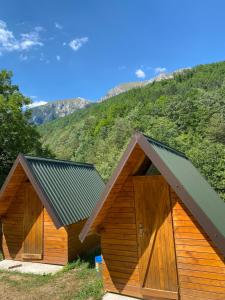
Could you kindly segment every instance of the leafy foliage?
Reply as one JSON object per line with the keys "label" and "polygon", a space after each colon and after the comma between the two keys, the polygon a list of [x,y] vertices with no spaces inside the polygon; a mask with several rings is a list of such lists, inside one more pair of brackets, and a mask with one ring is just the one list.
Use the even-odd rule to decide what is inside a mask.
{"label": "leafy foliage", "polygon": [[221,196],[225,199],[225,95],[225,62],[203,65],[174,74],[173,78],[152,83],[144,87],[133,89],[127,92],[111,98],[106,101],[91,106],[64,118],[45,124],[39,128],[44,144],[49,144],[52,150],[56,153],[57,157],[94,163],[97,167],[104,179],[108,179],[116,165],[133,132],[138,130],[184,152],[200,170]]}
{"label": "leafy foliage", "polygon": [[4,70],[0,74],[0,144],[0,187],[8,173],[12,164],[19,152],[26,153],[31,153],[39,155],[51,155],[50,151],[46,148],[43,148],[40,141],[40,136],[35,127],[29,123],[30,113],[29,111],[23,111],[24,106],[30,103],[30,99],[22,95],[19,90],[18,86],[11,84],[12,73]]}

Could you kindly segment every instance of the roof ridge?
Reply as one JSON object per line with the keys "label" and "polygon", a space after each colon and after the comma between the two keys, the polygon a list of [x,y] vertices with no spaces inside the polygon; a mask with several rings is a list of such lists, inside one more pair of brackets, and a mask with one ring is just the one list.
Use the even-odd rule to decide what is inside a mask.
{"label": "roof ridge", "polygon": [[84,166],[91,167],[95,168],[94,164],[89,163],[79,162],[72,161],[60,159],[49,158],[33,156],[29,155],[24,155],[25,158],[29,160],[29,159],[32,160],[36,160],[50,162],[62,163],[75,165],[80,166]]}
{"label": "roof ridge", "polygon": [[173,153],[178,154],[178,155],[183,157],[187,159],[188,159],[188,158],[185,153],[178,150],[164,143],[157,140],[142,133],[144,137],[148,139],[151,142],[155,144],[172,152]]}

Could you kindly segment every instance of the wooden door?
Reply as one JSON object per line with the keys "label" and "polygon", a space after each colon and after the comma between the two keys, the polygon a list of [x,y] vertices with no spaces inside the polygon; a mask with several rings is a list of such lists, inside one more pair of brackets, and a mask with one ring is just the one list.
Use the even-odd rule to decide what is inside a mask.
{"label": "wooden door", "polygon": [[137,229],[139,249],[139,266],[141,289],[143,296],[164,298],[169,299],[178,299],[177,275],[173,231],[169,193],[169,188],[167,184],[161,176],[143,176],[141,177],[134,177],[134,185],[135,197],[136,213]]}
{"label": "wooden door", "polygon": [[42,259],[43,249],[43,206],[32,186],[28,183],[25,184],[24,197],[24,234],[23,251],[22,258],[27,260],[38,259]]}

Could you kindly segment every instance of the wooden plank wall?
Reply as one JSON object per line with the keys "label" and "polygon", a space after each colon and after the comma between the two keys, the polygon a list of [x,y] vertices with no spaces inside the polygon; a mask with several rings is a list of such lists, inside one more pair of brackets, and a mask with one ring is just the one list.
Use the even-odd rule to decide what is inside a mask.
{"label": "wooden plank wall", "polygon": [[119,194],[124,184],[128,177],[136,173],[137,172],[144,161],[146,157],[145,154],[138,144],[136,144],[129,158],[125,164],[122,170],[118,176],[115,183],[113,185],[105,201],[103,206],[100,211],[97,215],[89,231],[89,234],[100,231],[99,230],[99,226],[101,230],[102,223],[107,215],[111,208],[111,206],[115,199]]}
{"label": "wooden plank wall", "polygon": [[[5,213],[8,209],[11,203],[11,200],[16,196],[19,189],[26,178],[26,175],[23,168],[19,162],[18,164],[14,171],[10,180],[6,179],[6,181],[3,186],[4,192],[3,191],[4,196],[1,195],[0,214],[0,215],[4,215]],[[4,190],[4,188],[5,184],[6,186]]]}
{"label": "wooden plank wall", "polygon": [[82,244],[79,238],[79,235],[83,227],[87,220],[87,219],[81,221],[71,225],[67,226],[66,228],[68,235],[68,257],[69,261],[71,261],[77,258],[77,256],[85,253],[91,252],[90,251],[95,248],[100,247],[100,238],[99,236],[94,234],[90,236],[87,237],[83,243]]}
{"label": "wooden plank wall", "polygon": [[54,264],[65,265],[68,261],[68,238],[67,233],[64,227],[57,229],[56,228],[51,218],[45,208],[44,209],[44,240],[43,261],[41,262]]}
{"label": "wooden plank wall", "polygon": [[21,255],[23,243],[23,225],[24,203],[24,192],[22,188],[20,190],[14,198],[9,207],[6,216],[2,219],[3,227],[2,244],[2,248],[5,259],[21,260]]}
{"label": "wooden plank wall", "polygon": [[[22,185],[19,191],[12,201],[5,218],[3,220],[3,238],[2,245],[4,257],[7,259],[22,260],[23,242],[23,227],[24,205],[24,190]],[[54,224],[51,218],[44,208],[44,231],[43,237],[43,259],[36,262],[59,264],[63,265],[67,263],[68,259],[68,252],[67,233],[65,228],[56,229]]]}
{"label": "wooden plank wall", "polygon": [[138,258],[136,223],[134,197],[134,193],[132,177],[128,177],[119,194],[113,203],[111,208],[104,221],[101,237],[101,244],[102,252],[104,259],[103,266],[104,288],[108,291],[140,297],[139,281]]}
{"label": "wooden plank wall", "polygon": [[224,258],[216,248],[202,228],[198,225],[195,219],[185,207],[175,193],[176,192],[171,191],[171,196],[173,208],[173,215],[174,231],[176,251],[178,272],[178,277],[180,289],[180,295],[182,300],[203,300],[225,299],[225,263]]}

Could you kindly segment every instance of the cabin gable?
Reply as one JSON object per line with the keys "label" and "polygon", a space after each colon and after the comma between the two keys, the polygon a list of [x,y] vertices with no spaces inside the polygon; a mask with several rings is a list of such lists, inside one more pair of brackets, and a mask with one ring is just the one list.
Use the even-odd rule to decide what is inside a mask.
{"label": "cabin gable", "polygon": [[104,183],[93,165],[89,164],[27,156],[20,154],[13,165],[7,178],[0,191],[0,215],[3,228],[2,239],[2,244],[3,254],[5,258],[25,261],[37,261],[45,263],[59,264],[64,265],[69,261],[75,259],[78,255],[91,250],[99,245],[99,238],[95,235],[87,239],[82,245],[78,237],[84,223],[87,219],[93,206],[96,202],[100,193],[104,186]]}
{"label": "cabin gable", "polygon": [[[216,194],[210,187],[184,155],[169,147],[142,135],[135,136],[128,147],[112,177],[108,183],[100,201],[82,230],[80,237],[82,241],[89,235],[96,232],[100,235],[103,260],[103,278],[105,290],[144,299],[201,299],[225,299],[225,281],[224,237],[221,216],[225,210],[225,207]],[[205,192],[201,192],[197,196],[198,179]],[[208,208],[214,204],[208,201],[215,201],[213,212],[207,214]],[[144,183],[137,186],[137,180]],[[217,215],[219,219],[214,223]],[[193,185],[193,194],[191,195]]]}

